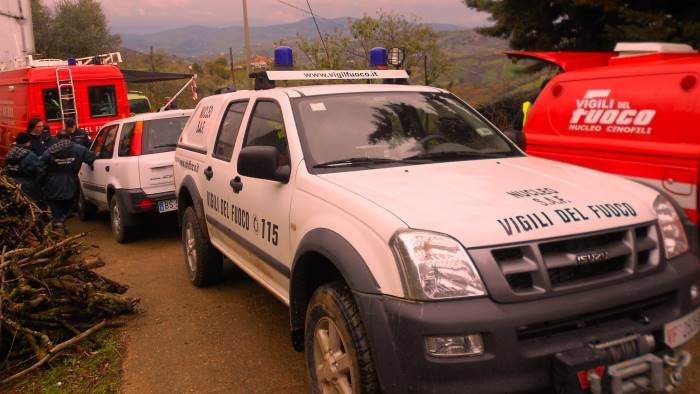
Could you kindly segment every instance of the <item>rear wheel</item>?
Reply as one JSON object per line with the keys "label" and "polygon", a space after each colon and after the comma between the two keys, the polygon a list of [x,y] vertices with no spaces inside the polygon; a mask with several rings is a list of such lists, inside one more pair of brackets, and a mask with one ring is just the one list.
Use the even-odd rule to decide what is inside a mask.
{"label": "rear wheel", "polygon": [[129,215],[119,202],[117,197],[115,196],[110,199],[110,222],[113,235],[116,241],[120,243],[127,243],[131,234],[131,229],[124,224],[129,222]]}
{"label": "rear wheel", "polygon": [[96,206],[85,199],[82,190],[79,194],[77,205],[77,210],[78,218],[82,221],[86,221],[90,220],[94,218],[97,212],[97,206]]}
{"label": "rear wheel", "polygon": [[344,282],[332,282],[318,288],[314,293],[307,309],[305,333],[305,351],[313,394],[353,394],[376,393],[380,391],[372,358],[370,352],[368,338],[356,304],[350,291]]}
{"label": "rear wheel", "polygon": [[222,277],[223,261],[222,254],[210,243],[208,238],[204,233],[195,212],[194,207],[187,207],[184,213],[182,221],[182,236],[185,259],[188,276],[192,284],[198,287],[203,287],[220,281]]}

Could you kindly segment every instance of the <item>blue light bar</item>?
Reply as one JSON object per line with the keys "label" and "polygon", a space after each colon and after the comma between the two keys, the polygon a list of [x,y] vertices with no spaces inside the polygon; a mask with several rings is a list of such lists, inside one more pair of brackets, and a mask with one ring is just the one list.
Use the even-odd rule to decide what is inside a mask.
{"label": "blue light bar", "polygon": [[77,60],[74,58],[69,58],[68,57],[67,62],[69,66],[73,66],[77,65]]}
{"label": "blue light bar", "polygon": [[293,67],[294,63],[293,57],[293,53],[291,48],[287,46],[281,46],[274,49],[274,63],[276,69],[288,69]]}
{"label": "blue light bar", "polygon": [[382,47],[376,47],[371,49],[370,50],[370,67],[375,68],[382,68],[387,69],[387,50]]}

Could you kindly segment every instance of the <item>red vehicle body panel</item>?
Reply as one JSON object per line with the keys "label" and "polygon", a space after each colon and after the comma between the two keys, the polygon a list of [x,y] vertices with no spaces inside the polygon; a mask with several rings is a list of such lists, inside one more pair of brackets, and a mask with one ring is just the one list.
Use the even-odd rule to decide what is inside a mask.
{"label": "red vehicle body panel", "polygon": [[659,53],[631,56],[593,54],[587,66],[580,53],[574,55],[556,52],[512,54],[512,56],[535,58],[560,65],[564,72],[557,75],[545,86],[530,110],[524,129],[527,140],[527,151],[532,155],[570,163],[625,176],[641,181],[667,193],[683,208],[692,222],[698,225],[698,187],[700,176],[700,54]]}
{"label": "red vehicle body panel", "polygon": [[[14,141],[15,135],[20,132],[26,131],[28,120],[35,116],[39,117],[48,124],[53,134],[62,128],[62,120],[47,120],[43,94],[45,89],[57,89],[56,72],[56,67],[34,67],[8,71],[0,72],[0,158],[4,156]],[[84,66],[71,66],[70,69],[73,77],[75,101],[78,112],[78,125],[88,131],[93,138],[103,124],[121,118],[130,116],[130,112],[127,95],[127,90],[124,77],[118,67],[111,65],[88,65]],[[113,86],[115,95],[116,107],[116,116],[92,116],[88,87]]]}

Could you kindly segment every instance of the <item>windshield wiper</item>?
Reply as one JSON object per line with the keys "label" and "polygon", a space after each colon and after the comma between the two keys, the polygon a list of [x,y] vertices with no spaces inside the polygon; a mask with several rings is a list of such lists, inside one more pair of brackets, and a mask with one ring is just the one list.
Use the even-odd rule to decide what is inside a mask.
{"label": "windshield wiper", "polygon": [[496,153],[479,152],[461,151],[443,151],[441,152],[431,152],[423,153],[408,157],[402,160],[417,160],[424,159],[422,160],[444,159],[448,160],[455,159],[472,158],[470,159],[493,158],[499,158],[508,157],[512,154],[506,152]]}
{"label": "windshield wiper", "polygon": [[345,167],[364,166],[378,164],[392,164],[396,163],[403,164],[421,164],[427,162],[424,160],[404,160],[384,158],[358,157],[330,161],[317,164],[312,168],[328,168]]}

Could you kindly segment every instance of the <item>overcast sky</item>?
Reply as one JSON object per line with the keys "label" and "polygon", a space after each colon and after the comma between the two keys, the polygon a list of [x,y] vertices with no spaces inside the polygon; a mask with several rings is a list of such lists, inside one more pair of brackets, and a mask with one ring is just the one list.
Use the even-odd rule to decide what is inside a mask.
{"label": "overcast sky", "polygon": [[[114,31],[120,33],[134,33],[153,32],[169,28],[195,24],[221,27],[241,24],[242,5],[240,0],[100,0],[104,10]],[[352,16],[356,17],[364,14],[375,15],[378,10],[395,11],[406,14],[414,14],[424,22],[447,23],[471,27],[482,25],[486,22],[486,15],[469,9],[459,0],[310,0],[311,5],[318,16],[329,18]],[[306,10],[306,0],[248,0],[249,18],[251,25],[267,25],[297,21],[310,15],[283,3],[289,4]],[[43,0],[51,3],[57,0]]]}

